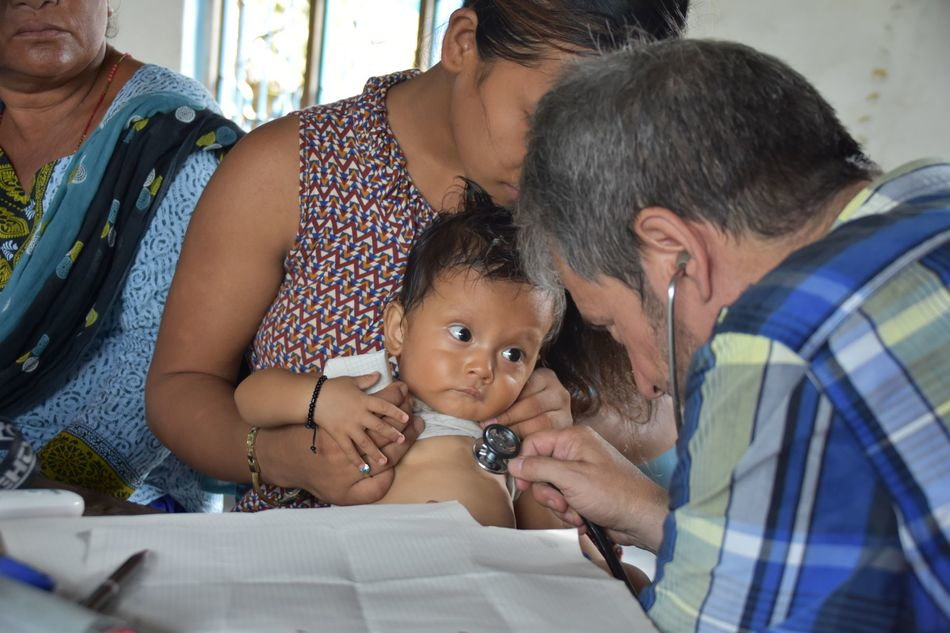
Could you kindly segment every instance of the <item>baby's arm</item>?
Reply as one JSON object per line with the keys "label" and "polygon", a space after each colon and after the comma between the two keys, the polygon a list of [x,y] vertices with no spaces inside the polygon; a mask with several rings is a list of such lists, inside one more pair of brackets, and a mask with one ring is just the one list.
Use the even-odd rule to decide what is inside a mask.
{"label": "baby's arm", "polygon": [[[367,394],[362,391],[377,382],[379,376],[376,372],[362,376],[333,378],[323,382],[314,410],[314,422],[328,433],[340,446],[357,468],[367,459],[382,465],[388,460],[365,431],[372,430],[395,442],[404,442],[404,436],[392,425],[406,423],[409,417],[403,410],[381,398]],[[298,374],[284,369],[270,368],[253,373],[239,384],[235,392],[235,401],[239,412],[244,420],[253,426],[268,427],[306,423],[309,407],[320,376],[313,374]]]}
{"label": "baby's arm", "polygon": [[235,393],[235,403],[242,418],[252,426],[265,427],[273,427],[287,425],[304,424],[311,396],[318,376],[311,374],[297,374],[284,369],[272,368],[256,371],[243,380],[237,387]]}

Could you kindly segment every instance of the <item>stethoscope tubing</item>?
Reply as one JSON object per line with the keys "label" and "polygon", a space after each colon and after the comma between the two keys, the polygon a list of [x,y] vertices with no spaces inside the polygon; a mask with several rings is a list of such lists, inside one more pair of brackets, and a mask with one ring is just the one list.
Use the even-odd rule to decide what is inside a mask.
{"label": "stethoscope tubing", "polygon": [[[507,461],[520,453],[521,443],[520,438],[509,428],[502,425],[494,424],[485,428],[481,438],[475,441],[472,450],[476,463],[482,468],[494,474],[504,474],[507,470]],[[623,582],[633,596],[637,598],[637,591],[633,586],[614,550],[614,545],[603,527],[582,516],[582,520],[589,537],[605,560],[612,575]],[[508,440],[500,445],[496,444],[500,440]]]}
{"label": "stethoscope tubing", "polygon": [[614,545],[602,526],[592,522],[583,516],[581,517],[587,533],[593,543],[604,558],[612,575],[623,582],[634,598],[638,597],[637,591],[633,586],[614,550]]}

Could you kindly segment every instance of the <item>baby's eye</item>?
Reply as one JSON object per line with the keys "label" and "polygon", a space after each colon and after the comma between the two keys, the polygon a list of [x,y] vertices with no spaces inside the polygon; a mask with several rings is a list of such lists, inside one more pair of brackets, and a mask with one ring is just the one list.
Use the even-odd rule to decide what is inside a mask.
{"label": "baby's eye", "polygon": [[520,361],[524,358],[524,352],[517,348],[506,348],[502,353],[503,357],[510,362],[516,363]]}
{"label": "baby's eye", "polygon": [[472,337],[470,330],[466,327],[461,325],[451,325],[448,329],[452,337],[460,341],[465,342],[471,341]]}

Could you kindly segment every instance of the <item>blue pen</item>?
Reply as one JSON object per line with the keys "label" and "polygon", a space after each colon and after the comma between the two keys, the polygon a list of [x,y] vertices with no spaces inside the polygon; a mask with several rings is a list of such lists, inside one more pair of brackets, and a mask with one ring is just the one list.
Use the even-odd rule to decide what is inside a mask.
{"label": "blue pen", "polygon": [[18,581],[26,583],[43,590],[52,591],[54,584],[53,580],[45,574],[28,565],[6,555],[6,551],[2,539],[0,535],[0,574]]}

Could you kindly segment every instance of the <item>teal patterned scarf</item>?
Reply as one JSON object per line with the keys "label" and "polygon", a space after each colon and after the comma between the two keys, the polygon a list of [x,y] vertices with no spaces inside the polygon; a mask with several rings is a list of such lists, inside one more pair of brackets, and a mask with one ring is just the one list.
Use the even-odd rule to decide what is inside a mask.
{"label": "teal patterned scarf", "polygon": [[194,151],[222,151],[235,143],[242,133],[233,123],[212,112],[193,105],[174,93],[154,93],[131,99],[84,143],[72,158],[64,182],[46,208],[42,220],[0,294],[0,415],[14,416],[54,393],[90,342],[94,340],[105,315],[121,291],[141,239],[179,168]]}

